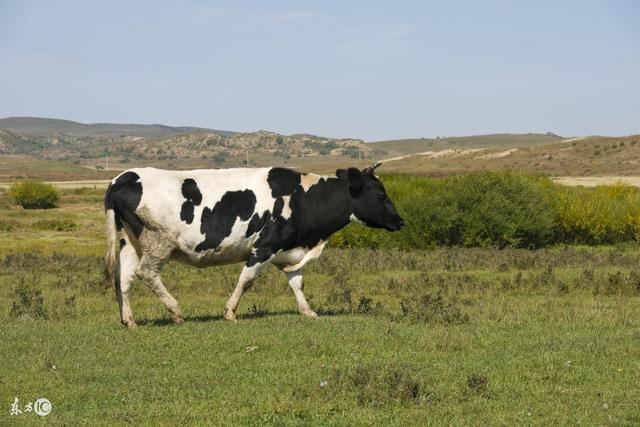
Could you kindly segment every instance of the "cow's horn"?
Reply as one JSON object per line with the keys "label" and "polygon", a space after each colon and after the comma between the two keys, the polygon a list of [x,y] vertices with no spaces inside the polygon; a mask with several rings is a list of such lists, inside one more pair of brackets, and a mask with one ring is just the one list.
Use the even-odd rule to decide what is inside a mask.
{"label": "cow's horn", "polygon": [[363,172],[368,174],[372,174],[376,168],[377,168],[383,163],[380,161],[376,161],[376,162],[365,168]]}

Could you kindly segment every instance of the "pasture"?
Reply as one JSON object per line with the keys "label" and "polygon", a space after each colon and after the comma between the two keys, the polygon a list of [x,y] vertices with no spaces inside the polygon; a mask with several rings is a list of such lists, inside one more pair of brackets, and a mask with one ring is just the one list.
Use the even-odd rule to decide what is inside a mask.
{"label": "pasture", "polygon": [[[238,324],[221,321],[223,304],[235,285],[241,265],[199,270],[170,262],[163,275],[167,287],[181,304],[187,322],[175,327],[157,298],[139,281],[134,282],[132,309],[139,326],[129,331],[120,325],[113,290],[102,283],[102,258],[105,248],[102,190],[77,189],[63,191],[59,209],[26,212],[0,197],[0,376],[1,424],[110,425],[129,423],[148,425],[272,425],[496,425],[636,425],[640,423],[640,248],[636,242],[607,246],[554,246],[539,250],[445,247],[423,250],[331,248],[306,268],[306,295],[321,318],[314,320],[297,315],[294,297],[281,273],[270,268],[240,302]],[[44,421],[32,413],[11,417],[9,407],[16,396],[23,402],[47,396],[54,408]]]}

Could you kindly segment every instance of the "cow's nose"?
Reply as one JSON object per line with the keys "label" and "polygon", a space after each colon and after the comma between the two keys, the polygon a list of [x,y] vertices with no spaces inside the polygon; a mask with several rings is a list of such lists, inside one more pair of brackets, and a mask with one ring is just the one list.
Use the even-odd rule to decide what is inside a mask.
{"label": "cow's nose", "polygon": [[399,224],[399,226],[400,228],[404,227],[405,223],[404,220],[400,219]]}

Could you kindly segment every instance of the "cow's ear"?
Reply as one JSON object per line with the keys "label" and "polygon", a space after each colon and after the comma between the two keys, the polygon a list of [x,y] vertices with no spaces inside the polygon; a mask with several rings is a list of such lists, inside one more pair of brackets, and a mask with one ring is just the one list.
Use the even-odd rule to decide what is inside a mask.
{"label": "cow's ear", "polygon": [[362,172],[356,168],[349,168],[347,171],[348,178],[350,182],[350,186],[349,188],[350,192],[353,197],[358,197],[362,193],[364,186],[364,178]]}

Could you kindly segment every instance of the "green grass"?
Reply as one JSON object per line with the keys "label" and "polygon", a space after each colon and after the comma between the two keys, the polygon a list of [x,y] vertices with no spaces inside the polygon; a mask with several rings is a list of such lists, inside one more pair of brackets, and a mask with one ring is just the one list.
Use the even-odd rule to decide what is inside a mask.
{"label": "green grass", "polygon": [[110,178],[118,173],[111,171],[105,171],[99,172],[94,169],[90,169],[67,161],[51,160],[47,160],[21,155],[8,155],[0,154],[0,182],[10,182],[19,179],[29,178],[29,179],[52,180],[96,179],[101,179]]}
{"label": "green grass", "polygon": [[[557,247],[534,251],[521,249],[441,248],[425,251],[330,249],[306,269],[306,294],[321,317],[315,321],[295,314],[295,300],[281,273],[270,268],[240,303],[238,324],[221,321],[223,304],[234,286],[240,265],[201,270],[170,262],[162,278],[182,306],[187,323],[174,327],[156,297],[140,282],[133,283],[132,308],[139,327],[128,331],[119,325],[113,290],[104,286],[100,270],[104,244],[98,191],[62,192],[61,208],[45,212],[2,209],[0,221],[12,221],[15,228],[0,232],[0,349],[1,425],[36,425],[44,421],[33,413],[10,418],[9,406],[17,396],[22,404],[45,396],[53,402],[53,412],[44,420],[55,425],[113,425],[127,423],[146,425],[374,425],[638,425],[640,388],[639,245],[591,247]],[[77,226],[72,231],[47,221],[54,219],[71,221]]]}

